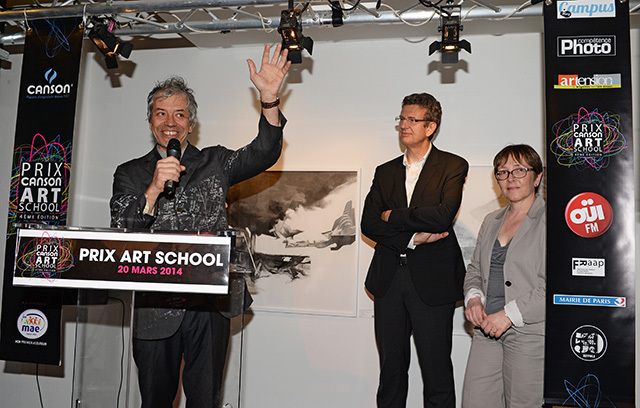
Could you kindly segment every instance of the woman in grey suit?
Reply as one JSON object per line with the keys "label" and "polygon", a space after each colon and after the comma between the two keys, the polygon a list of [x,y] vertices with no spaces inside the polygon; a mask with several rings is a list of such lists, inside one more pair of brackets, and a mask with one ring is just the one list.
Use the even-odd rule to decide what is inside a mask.
{"label": "woman in grey suit", "polygon": [[465,305],[465,316],[475,327],[463,388],[463,408],[539,408],[543,401],[544,334],[546,276],[546,233],[545,202],[537,193],[542,177],[543,166],[539,155],[529,145],[509,145],[499,152],[494,159],[494,172],[503,196],[509,200],[509,205],[486,216],[479,232],[476,247],[464,281]]}

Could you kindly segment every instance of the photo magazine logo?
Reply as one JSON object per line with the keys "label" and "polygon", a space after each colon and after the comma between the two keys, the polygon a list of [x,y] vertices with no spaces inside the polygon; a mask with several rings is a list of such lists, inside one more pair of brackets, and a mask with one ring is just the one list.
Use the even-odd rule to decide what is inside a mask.
{"label": "photo magazine logo", "polygon": [[590,36],[559,36],[557,39],[557,57],[587,57],[616,56],[616,35],[592,35]]}

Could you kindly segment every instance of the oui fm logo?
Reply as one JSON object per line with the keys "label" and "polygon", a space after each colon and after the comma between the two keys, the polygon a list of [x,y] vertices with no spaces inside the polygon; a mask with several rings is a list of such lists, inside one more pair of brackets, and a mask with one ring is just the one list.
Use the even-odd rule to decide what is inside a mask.
{"label": "oui fm logo", "polygon": [[565,210],[565,220],[570,229],[576,234],[582,237],[589,238],[593,238],[602,235],[608,230],[612,223],[613,217],[612,207],[606,199],[598,194],[590,192],[583,192],[573,197],[568,203]]}

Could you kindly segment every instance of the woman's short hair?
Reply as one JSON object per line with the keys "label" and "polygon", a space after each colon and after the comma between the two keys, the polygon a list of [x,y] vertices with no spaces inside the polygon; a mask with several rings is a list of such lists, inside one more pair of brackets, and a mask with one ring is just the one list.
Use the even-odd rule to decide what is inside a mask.
{"label": "woman's short hair", "polygon": [[[541,159],[537,152],[530,146],[526,144],[513,144],[507,146],[497,153],[493,161],[494,173],[497,172],[499,167],[503,165],[508,161],[509,157],[513,157],[516,162],[528,166],[533,169],[536,177],[543,172],[543,164]],[[536,191],[537,193],[537,186]]]}
{"label": "woman's short hair", "polygon": [[193,126],[197,123],[197,105],[194,94],[192,89],[187,86],[186,82],[182,77],[176,76],[171,76],[165,80],[157,82],[155,86],[148,95],[147,100],[147,119],[150,123],[154,103],[157,98],[163,97],[169,97],[175,95],[183,95],[187,100],[187,108],[189,112],[189,117],[190,125]]}
{"label": "woman's short hair", "polygon": [[493,161],[494,172],[498,171],[499,167],[508,161],[509,157],[513,157],[518,163],[530,166],[537,175],[543,172],[543,166],[542,161],[539,155],[531,146],[524,144],[513,144],[507,146],[497,153]]}

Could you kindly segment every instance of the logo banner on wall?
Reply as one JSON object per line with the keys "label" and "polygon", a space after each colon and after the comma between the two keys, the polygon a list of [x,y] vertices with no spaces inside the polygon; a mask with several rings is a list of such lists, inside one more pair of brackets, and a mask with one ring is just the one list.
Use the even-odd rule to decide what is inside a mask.
{"label": "logo banner on wall", "polygon": [[18,105],[15,141],[13,152],[3,282],[2,311],[0,331],[0,358],[6,360],[50,364],[60,364],[60,342],[62,289],[20,288],[12,286],[13,268],[15,258],[17,223],[25,222],[58,225],[66,225],[69,182],[77,89],[83,34],[80,18],[30,21],[25,40]]}
{"label": "logo banner on wall", "polygon": [[13,285],[28,286],[133,290],[213,294],[228,294],[231,248],[231,237],[208,234],[197,234],[137,233],[103,229],[67,230],[56,227],[31,229],[19,229]]}
{"label": "logo banner on wall", "polygon": [[544,398],[546,404],[576,407],[621,407],[635,402],[635,318],[634,189],[629,8],[628,2],[613,0],[558,0],[544,6],[546,82],[547,188],[547,303]]}

